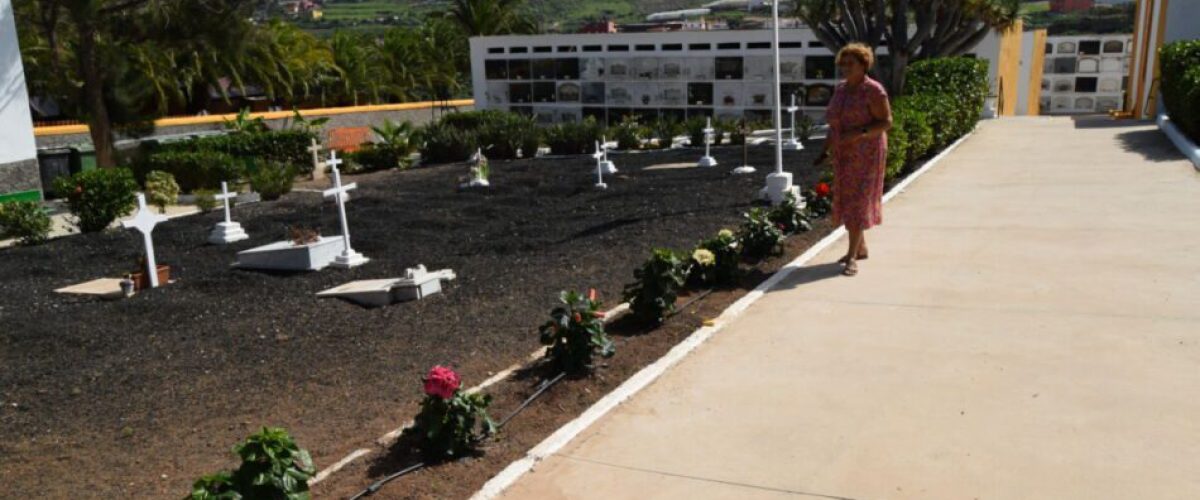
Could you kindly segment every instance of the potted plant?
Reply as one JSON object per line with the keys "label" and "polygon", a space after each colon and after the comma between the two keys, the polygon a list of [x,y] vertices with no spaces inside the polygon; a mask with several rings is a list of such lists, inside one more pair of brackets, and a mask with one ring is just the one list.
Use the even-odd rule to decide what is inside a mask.
{"label": "potted plant", "polygon": [[[144,255],[137,260],[137,271],[130,273],[129,277],[133,282],[135,291],[140,291],[151,287],[149,276],[146,273],[147,263]],[[156,264],[156,271],[159,285],[169,283],[171,267],[166,264]]]}

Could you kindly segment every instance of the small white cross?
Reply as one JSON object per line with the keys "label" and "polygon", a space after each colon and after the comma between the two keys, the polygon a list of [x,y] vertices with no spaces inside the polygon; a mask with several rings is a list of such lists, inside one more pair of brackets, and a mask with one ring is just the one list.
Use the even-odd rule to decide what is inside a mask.
{"label": "small white cross", "polygon": [[596,150],[593,156],[596,160],[602,160],[605,156],[605,152],[601,150],[601,144],[597,141],[595,145]]}
{"label": "small white cross", "polygon": [[224,206],[225,220],[227,224],[231,223],[230,201],[229,200],[237,197],[239,193],[230,193],[227,189],[227,182],[223,181],[221,183],[221,193],[213,196],[217,201],[222,201]]}
{"label": "small white cross", "polygon": [[331,150],[330,154],[330,158],[325,162],[328,167],[332,170],[336,172],[339,165],[343,163],[343,160],[337,158],[336,154],[336,150]]}
{"label": "small white cross", "polygon": [[147,264],[147,272],[151,288],[155,288],[159,286],[153,243],[151,234],[156,225],[169,219],[164,215],[155,213],[146,206],[145,195],[139,192],[137,195],[138,211],[133,219],[121,222],[124,228],[134,228],[142,233]]}
{"label": "small white cross", "polygon": [[328,161],[333,175],[334,187],[323,191],[323,197],[333,197],[337,203],[344,247],[343,252],[338,262],[344,262],[347,267],[362,264],[366,260],[352,249],[345,208],[345,197],[349,191],[357,188],[357,183],[343,185],[340,176],[340,171],[337,166],[343,161],[336,159],[336,151],[331,151],[331,157]]}

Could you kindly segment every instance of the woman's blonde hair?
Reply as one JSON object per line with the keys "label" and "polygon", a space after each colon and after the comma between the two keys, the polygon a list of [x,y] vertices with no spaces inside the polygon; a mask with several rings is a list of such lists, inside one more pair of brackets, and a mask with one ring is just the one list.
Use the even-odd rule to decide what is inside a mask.
{"label": "woman's blonde hair", "polygon": [[849,56],[854,58],[863,65],[865,69],[870,70],[874,63],[874,55],[872,50],[862,43],[851,43],[846,45],[839,50],[834,62],[841,62],[844,58]]}

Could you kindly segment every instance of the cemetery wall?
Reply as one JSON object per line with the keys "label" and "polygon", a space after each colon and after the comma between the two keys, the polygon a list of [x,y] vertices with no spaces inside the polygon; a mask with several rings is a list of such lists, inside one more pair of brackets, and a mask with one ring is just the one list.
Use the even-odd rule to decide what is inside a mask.
{"label": "cemetery wall", "polygon": [[0,0],[0,127],[3,131],[0,135],[0,196],[23,191],[39,191],[41,187],[36,155],[32,120],[29,110],[28,98],[18,43],[12,5],[10,0]]}
{"label": "cemetery wall", "polygon": [[[631,114],[648,121],[661,117],[679,119],[710,116],[725,119],[770,120],[775,105],[772,30],[710,30],[642,33],[523,35],[471,38],[472,78],[475,101],[480,109],[498,109],[531,115],[541,124],[576,121],[589,117],[610,125]],[[789,105],[793,96],[801,111],[820,122],[838,79],[833,54],[806,28],[780,29],[780,71],[783,105]],[[989,80],[996,82],[1000,50],[999,35],[991,33],[971,54],[989,61]],[[886,68],[887,48],[878,49],[880,61]]]}
{"label": "cemetery wall", "polygon": [[[435,103],[426,102],[305,110],[300,111],[307,119],[328,117],[329,121],[323,127],[325,135],[334,128],[363,127],[379,124],[386,120],[399,122],[408,121],[416,125],[426,124],[446,111],[457,110],[463,111],[473,109],[473,103],[470,99]],[[206,116],[165,118],[156,121],[155,133],[142,139],[175,137],[224,131],[224,121],[233,119],[233,115],[212,115]],[[37,149],[73,146],[91,143],[84,125],[63,126],[37,127],[36,132]],[[271,128],[285,128],[291,123],[292,111],[255,113],[250,116],[262,116]],[[119,142],[118,146],[132,146],[137,140],[127,139]]]}

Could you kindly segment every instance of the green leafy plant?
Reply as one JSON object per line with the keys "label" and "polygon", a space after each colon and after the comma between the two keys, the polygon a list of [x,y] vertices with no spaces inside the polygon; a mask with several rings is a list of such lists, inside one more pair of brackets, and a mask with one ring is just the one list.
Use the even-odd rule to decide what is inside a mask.
{"label": "green leafy plant", "polygon": [[562,123],[543,129],[544,141],[549,147],[551,154],[560,155],[572,155],[589,154],[594,151],[595,143],[601,140],[604,132],[603,127],[592,117],[588,117],[581,121],[573,123]]}
{"label": "green leafy plant", "polygon": [[55,191],[66,195],[68,209],[76,218],[81,232],[98,232],[103,230],[119,217],[130,213],[136,202],[135,193],[138,187],[131,170],[124,168],[86,170],[73,175],[60,177],[55,180]]}
{"label": "green leafy plant", "polygon": [[663,117],[654,121],[651,125],[651,133],[657,140],[657,147],[660,149],[670,149],[676,136],[680,135],[686,132],[685,126],[678,120],[668,117]]}
{"label": "green leafy plant", "polygon": [[161,171],[152,171],[147,174],[145,185],[146,196],[149,203],[159,208],[161,214],[166,212],[166,207],[177,203],[180,192],[180,188],[175,179],[170,173]]}
{"label": "green leafy plant", "polygon": [[795,129],[797,139],[803,142],[807,142],[810,138],[815,125],[814,120],[808,114],[799,113],[795,119]]}
{"label": "green leafy plant", "polygon": [[343,169],[348,173],[354,173],[376,171],[396,168],[405,169],[412,165],[409,154],[402,149],[385,144],[366,144],[356,151],[345,155],[346,161],[350,168]]}
{"label": "green leafy plant", "polygon": [[200,189],[193,192],[195,199],[195,203],[200,211],[204,213],[212,212],[217,206],[217,200],[215,199],[216,191],[208,189]]}
{"label": "green leafy plant", "polygon": [[475,150],[476,138],[473,133],[449,125],[445,123],[433,123],[421,129],[419,135],[422,143],[421,152],[421,159],[423,164],[447,163],[465,161]]}
{"label": "green leafy plant", "polygon": [[268,161],[260,164],[250,176],[250,185],[252,189],[260,194],[263,200],[275,200],[291,191],[296,174],[294,169],[290,165],[272,161]]}
{"label": "green leafy plant", "polygon": [[243,164],[230,155],[222,152],[205,150],[195,151],[182,151],[166,150],[149,154],[135,164],[135,174],[139,180],[145,182],[152,171],[165,172],[171,174],[182,192],[194,192],[199,189],[217,189],[222,181],[237,182],[243,175]]}
{"label": "green leafy plant", "polygon": [[1194,140],[1200,142],[1200,40],[1181,40],[1161,46],[1159,50],[1159,56],[1161,80],[1160,86],[1163,102],[1169,117],[1183,132]]}
{"label": "green leafy plant", "polygon": [[539,330],[541,344],[549,347],[546,352],[546,357],[553,366],[568,373],[580,373],[589,371],[593,365],[593,360],[596,355],[607,357],[614,355],[615,348],[604,329],[603,314],[600,310],[601,304],[591,296],[586,296],[574,291],[563,291],[559,297],[560,305],[551,310],[551,319],[541,326]]}
{"label": "green leafy plant", "polygon": [[831,179],[829,182],[823,181],[818,183],[811,189],[806,190],[801,194],[805,197],[806,203],[806,210],[811,218],[816,218],[823,217],[832,212],[832,196]]}
{"label": "green leafy plant", "polygon": [[264,132],[270,130],[265,121],[261,116],[251,118],[249,108],[242,108],[232,120],[225,120],[224,124],[226,129],[233,132],[244,133],[253,133]]}
{"label": "green leafy plant", "polygon": [[476,147],[482,147],[489,156],[496,159],[505,160],[515,159],[519,157],[530,158],[535,157],[541,141],[541,132],[532,117],[516,113],[493,113],[486,116],[484,122],[475,132],[477,137],[475,143]]}
{"label": "green leafy plant", "polygon": [[[690,147],[704,147],[705,143],[705,135],[704,131],[707,126],[707,121],[705,117],[695,116],[688,119],[684,124],[689,140]],[[714,144],[718,140],[714,138]]]}
{"label": "green leafy plant", "polygon": [[805,208],[801,207],[798,200],[794,194],[788,193],[782,203],[779,204],[772,208],[768,215],[768,219],[778,227],[785,233],[795,233],[811,230],[811,226]]}
{"label": "green leafy plant", "polygon": [[12,201],[0,203],[0,238],[6,239],[16,238],[19,245],[32,245],[44,243],[47,239],[52,226],[51,220],[40,202],[30,201]]}
{"label": "green leafy plant", "polygon": [[315,118],[309,119],[302,115],[297,108],[293,107],[293,114],[290,125],[291,128],[310,134],[315,134],[321,131],[325,125],[329,122],[330,118],[328,117]]}
{"label": "green leafy plant", "polygon": [[636,117],[632,115],[625,115],[618,124],[612,127],[608,135],[617,141],[617,149],[624,150],[637,150],[642,148],[642,141],[646,135],[646,129],[640,125]]}
{"label": "green leafy plant", "polygon": [[496,431],[496,426],[486,412],[491,400],[490,396],[477,393],[467,393],[460,390],[461,384],[459,376],[449,368],[435,365],[423,380],[426,396],[416,417],[411,432],[416,432],[421,439],[421,451],[431,460],[442,460],[464,455],[475,451],[482,440]]}
{"label": "green leafy plant", "polygon": [[744,221],[738,237],[742,247],[744,256],[753,259],[758,259],[778,253],[781,244],[785,236],[780,227],[769,219],[767,212],[760,208],[754,208],[748,213],[744,214]]}
{"label": "green leafy plant", "polygon": [[[246,133],[234,133],[196,138],[184,141],[157,144],[150,141],[143,143],[143,157],[148,158],[166,153],[221,153],[233,159],[204,163],[197,161],[184,167],[175,167],[168,161],[136,169],[140,180],[144,180],[144,173],[154,169],[173,173],[185,192],[191,191],[188,180],[190,170],[197,168],[207,170],[217,168],[219,175],[204,177],[210,180],[199,187],[217,189],[221,180],[234,181],[254,164],[263,161],[275,161],[302,166],[305,174],[311,167],[311,155],[307,149],[315,135],[307,131],[296,129],[286,129]],[[215,178],[215,185],[210,181]]]}
{"label": "green leafy plant", "polygon": [[264,427],[261,431],[248,437],[244,442],[234,447],[233,451],[241,458],[242,462],[238,469],[232,472],[221,472],[203,477],[194,483],[192,492],[187,498],[194,500],[262,499],[277,500],[307,500],[311,498],[308,482],[316,473],[310,454],[299,447],[285,429]]}
{"label": "green leafy plant", "polygon": [[702,241],[693,252],[689,278],[692,283],[699,286],[726,286],[736,284],[740,274],[738,265],[741,258],[741,249],[739,241],[733,232],[727,229],[722,229],[717,235],[712,238]]}
{"label": "green leafy plant", "polygon": [[689,272],[688,260],[674,251],[667,249],[655,249],[650,259],[634,272],[635,281],[625,286],[623,297],[630,305],[630,309],[634,318],[645,323],[660,323],[672,312],[679,293],[685,286]]}

